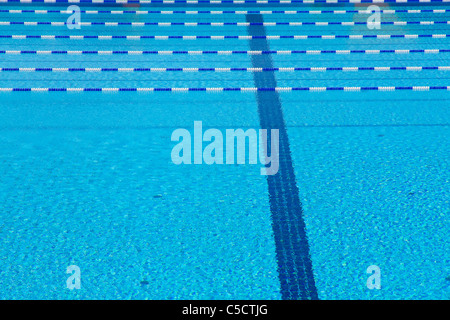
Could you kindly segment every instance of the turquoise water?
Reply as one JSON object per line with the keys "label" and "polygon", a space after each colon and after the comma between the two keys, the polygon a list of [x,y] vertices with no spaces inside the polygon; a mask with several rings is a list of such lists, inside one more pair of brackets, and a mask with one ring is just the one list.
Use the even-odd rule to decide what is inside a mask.
{"label": "turquoise water", "polygon": [[[171,160],[171,133],[178,128],[193,128],[193,121],[202,121],[204,128],[261,128],[255,93],[231,92],[145,93],[127,92],[105,93],[27,92],[0,92],[0,299],[282,299],[280,277],[267,178],[260,175],[260,165],[174,165]],[[446,299],[450,298],[449,213],[449,148],[450,92],[438,91],[350,92],[281,92],[280,97],[308,240],[316,288],[320,299]],[[0,72],[0,88],[133,87],[255,87],[253,72]],[[252,56],[244,54],[220,55],[67,55],[0,54],[0,68],[252,68]],[[279,87],[400,86],[450,86],[450,70],[369,71],[273,72]],[[126,40],[12,39],[0,38],[0,50],[251,50],[249,40]],[[275,67],[363,67],[450,66],[450,53],[427,54],[423,53],[389,54],[270,55]],[[0,35],[248,35],[247,27],[233,26],[109,27],[87,25],[72,31],[63,26],[4,26],[0,26]],[[271,50],[334,50],[449,49],[450,38],[376,39],[347,39],[267,40]],[[368,30],[366,26],[265,26],[266,35],[424,34],[450,34],[449,25],[382,25],[380,30]],[[189,15],[81,14],[81,22],[246,22],[245,14]],[[272,14],[263,16],[265,22],[308,21],[365,21],[365,14]],[[382,14],[382,21],[448,21],[450,13]],[[0,13],[0,21],[66,21],[66,14]],[[380,291],[366,288],[367,266],[378,265],[382,271]],[[78,265],[81,270],[81,290],[69,290],[66,286],[68,265]],[[62,6],[1,6],[0,9],[66,9]],[[298,10],[351,9],[356,7],[296,6]],[[393,9],[445,9],[449,6],[389,6]],[[265,6],[266,10],[292,10],[293,7]],[[88,7],[92,10],[121,10],[116,7]],[[212,8],[193,6],[187,10],[208,10]]]}

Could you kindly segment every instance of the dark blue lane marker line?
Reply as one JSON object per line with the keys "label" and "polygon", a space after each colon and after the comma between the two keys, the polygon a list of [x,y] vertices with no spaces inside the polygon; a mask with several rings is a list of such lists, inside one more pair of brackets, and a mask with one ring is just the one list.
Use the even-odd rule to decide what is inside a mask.
{"label": "dark blue lane marker line", "polygon": [[[284,120],[280,98],[276,91],[256,91],[261,129],[268,129],[268,141],[272,141],[269,134],[271,129],[279,129],[279,169],[277,174],[267,176],[272,220],[275,241],[282,300],[301,300],[318,299],[309,251],[309,247],[303,217],[303,212],[299,197],[299,192],[297,188],[287,132]],[[274,72],[253,72],[255,87],[262,88],[277,88]],[[252,64],[254,68],[273,68],[271,55],[252,55]],[[249,41],[251,50],[269,50],[269,44],[265,38],[254,38]],[[248,30],[249,35],[256,36],[266,36],[264,25],[249,25]],[[259,14],[246,14],[247,22],[258,23],[263,23],[263,16]],[[266,145],[270,154],[270,142]]]}

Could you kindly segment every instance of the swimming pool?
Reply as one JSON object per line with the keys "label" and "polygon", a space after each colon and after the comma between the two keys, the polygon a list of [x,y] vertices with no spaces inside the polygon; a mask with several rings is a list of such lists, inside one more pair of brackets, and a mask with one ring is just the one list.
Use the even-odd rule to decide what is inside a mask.
{"label": "swimming pool", "polygon": [[[108,0],[101,4],[33,1],[27,3],[0,0],[0,299],[448,299],[450,295],[449,218],[449,180],[450,58],[450,9],[442,0],[429,3],[380,3],[380,29],[369,29],[367,5],[300,1],[290,3],[181,3],[154,2],[127,8]],[[273,176],[260,175],[261,165],[175,165],[171,159],[173,131],[184,127],[193,133],[194,120],[225,134],[227,129],[279,128],[279,171]],[[69,290],[66,285],[70,264],[81,269],[81,290]],[[367,288],[367,268],[373,264],[381,269],[381,289]],[[69,5],[80,6],[80,29],[68,29]]]}

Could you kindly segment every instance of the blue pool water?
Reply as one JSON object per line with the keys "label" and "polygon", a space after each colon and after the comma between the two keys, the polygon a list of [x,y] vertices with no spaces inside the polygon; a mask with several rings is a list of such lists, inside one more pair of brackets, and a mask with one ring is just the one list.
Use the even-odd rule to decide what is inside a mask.
{"label": "blue pool water", "polygon": [[[449,182],[450,92],[446,90],[341,91],[219,92],[10,92],[3,88],[227,88],[280,87],[371,87],[450,86],[450,37],[424,37],[450,33],[449,24],[411,24],[417,21],[450,21],[450,7],[441,3],[432,5],[382,5],[380,9],[396,11],[381,14],[381,22],[405,21],[409,24],[382,24],[380,29],[369,30],[365,24],[345,25],[340,24],[289,26],[204,25],[136,26],[82,25],[81,30],[46,24],[32,25],[0,23],[0,35],[51,35],[68,36],[131,35],[135,36],[296,35],[421,35],[416,38],[349,38],[184,40],[126,39],[20,39],[0,36],[0,191],[0,299],[450,299],[449,212]],[[261,165],[173,165],[171,133],[178,128],[193,129],[194,121],[202,121],[204,127],[221,129],[274,127],[286,129],[281,138],[280,171],[276,177],[260,176]],[[261,19],[265,22],[366,22],[368,15],[352,12],[311,14],[305,13],[225,14],[81,13],[81,22],[246,22]],[[138,10],[275,10],[280,11],[363,10],[367,7],[355,5],[207,5],[119,7],[79,5],[83,11]],[[69,16],[58,12],[38,13],[34,10],[65,10],[68,6],[14,4],[0,4],[0,22],[65,22]],[[197,71],[61,71],[53,68],[256,68],[270,66],[274,68],[306,68],[298,71]],[[250,51],[255,49],[277,51],[271,54],[156,54],[38,53],[34,51]],[[381,290],[366,288],[366,269],[372,264],[381,267]],[[68,290],[66,267],[76,264],[81,270],[81,290]],[[352,71],[333,70],[312,71],[307,68],[343,68],[358,67]],[[11,70],[7,68],[52,68],[46,71]],[[407,70],[398,67],[441,67],[437,69]],[[303,50],[321,50],[321,54],[305,54]],[[335,54],[334,50],[353,50],[348,54]],[[380,53],[365,53],[360,50],[386,50]],[[377,72],[372,67],[388,67],[392,69]],[[298,53],[278,54],[287,49]],[[423,52],[440,48],[440,53]],[[406,10],[426,10],[415,14]],[[410,50],[402,53],[388,50]]]}

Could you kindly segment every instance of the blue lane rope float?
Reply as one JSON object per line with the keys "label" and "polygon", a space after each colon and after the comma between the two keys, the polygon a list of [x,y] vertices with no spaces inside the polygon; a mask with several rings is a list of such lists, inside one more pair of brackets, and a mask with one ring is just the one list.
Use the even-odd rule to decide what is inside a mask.
{"label": "blue lane rope float", "polygon": [[233,50],[226,51],[228,50],[189,51],[178,50],[174,51],[167,50],[157,51],[144,51],[110,50],[89,50],[85,51],[69,50],[0,50],[0,54],[13,55],[31,54],[32,55],[52,55],[56,54],[63,55],[209,55],[233,55],[238,54],[249,55],[272,54],[280,55],[303,54],[315,55],[320,54],[409,54],[420,53],[427,54],[450,53],[450,49],[404,49],[374,50],[368,49],[366,50],[272,50],[266,51],[244,50]]}
{"label": "blue lane rope float", "polygon": [[450,90],[450,86],[369,86],[367,87],[355,86],[349,87],[277,87],[273,88],[255,87],[189,87],[191,88],[175,87],[158,88],[154,87],[134,88],[79,88],[67,88],[69,87],[60,88],[0,88],[0,92],[194,92],[192,91],[199,92],[246,92],[269,91],[281,92],[304,91],[316,92],[333,91],[345,91],[349,92],[368,91],[420,91],[443,90]]}
{"label": "blue lane rope float", "polygon": [[66,4],[70,3],[93,4],[101,4],[105,3],[112,4],[185,4],[313,4],[317,3],[324,4],[348,3],[352,4],[363,3],[371,4],[390,3],[400,3],[404,4],[413,3],[443,3],[450,2],[450,0],[0,0],[0,3],[62,3]]}
{"label": "blue lane rope float", "polygon": [[381,72],[390,71],[422,71],[426,70],[445,71],[450,71],[450,66],[417,66],[397,67],[392,67],[284,67],[262,68],[179,68],[0,68],[0,72],[291,72],[306,71],[315,72],[338,71],[348,72],[363,71],[377,71]]}
{"label": "blue lane rope float", "polygon": [[[356,22],[352,21],[344,22],[268,22],[259,23],[253,22],[87,22],[73,23],[61,22],[39,21],[0,21],[0,26],[11,26],[15,25],[32,26],[44,25],[55,26],[77,25],[82,26],[104,26],[108,27],[129,26],[135,27],[156,26],[160,27],[181,26],[191,27],[206,26],[218,27],[229,26],[234,26],[247,27],[251,25],[259,25],[267,27],[274,26],[333,26],[337,25],[344,26],[367,25],[371,24],[371,22]],[[397,26],[414,25],[436,25],[441,24],[445,25],[450,24],[450,21],[380,21],[379,25],[393,25]]]}
{"label": "blue lane rope float", "polygon": [[[140,15],[159,14],[163,15],[184,14],[188,15],[207,14],[215,15],[234,14],[238,15],[257,14],[267,15],[276,14],[285,14],[289,15],[302,14],[308,14],[312,15],[323,14],[372,14],[372,11],[364,10],[141,10],[80,10],[80,13],[85,14],[135,14]],[[412,14],[427,13],[438,14],[450,12],[450,9],[380,9],[380,13],[385,14],[392,14],[405,13]],[[38,14],[72,14],[74,11],[60,10],[35,10],[25,9],[21,10],[13,9],[0,9],[0,13],[19,14],[25,14],[29,13]]]}
{"label": "blue lane rope float", "polygon": [[0,35],[0,39],[12,39],[16,40],[29,39],[34,39],[53,40],[58,39],[81,40],[91,39],[106,40],[113,40],[117,39],[128,40],[167,40],[171,39],[186,40],[197,40],[201,39],[218,40],[226,40],[230,39],[239,40],[264,39],[272,40],[289,39],[295,40],[316,39],[325,39],[329,40],[338,39],[386,39],[403,38],[407,39],[428,38],[435,38],[440,39],[450,37],[450,34],[387,34],[383,35],[379,34],[369,35],[361,34],[359,35],[273,35],[261,36],[239,35],[193,35],[189,36],[173,35],[88,35]]}

